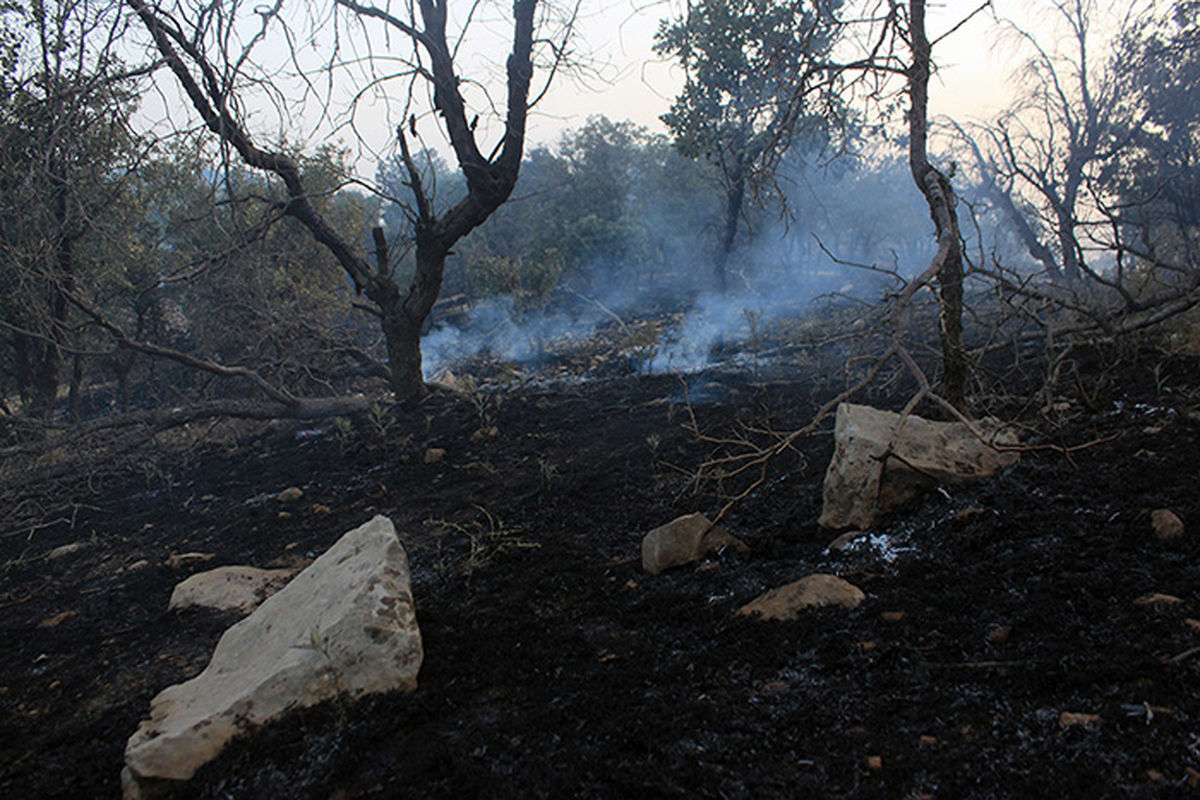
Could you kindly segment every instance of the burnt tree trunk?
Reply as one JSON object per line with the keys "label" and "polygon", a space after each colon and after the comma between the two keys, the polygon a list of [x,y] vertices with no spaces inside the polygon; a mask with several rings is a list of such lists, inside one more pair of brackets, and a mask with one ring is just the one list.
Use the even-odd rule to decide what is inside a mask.
{"label": "burnt tree trunk", "polygon": [[59,370],[61,363],[61,355],[58,345],[49,339],[49,333],[45,337],[16,332],[13,336],[14,360],[14,370],[20,393],[26,405],[28,414],[33,417],[44,419],[51,415],[57,395]]}
{"label": "burnt tree trunk", "polygon": [[736,237],[745,199],[746,178],[744,169],[740,167],[730,177],[730,183],[727,189],[724,228],[714,272],[714,277],[718,291],[725,293],[728,288],[728,266]]}
{"label": "burnt tree trunk", "polygon": [[910,11],[912,60],[908,75],[910,103],[909,122],[909,153],[910,169],[915,183],[925,198],[936,229],[937,250],[934,261],[940,307],[939,332],[942,354],[942,369],[938,384],[938,393],[960,411],[966,411],[966,387],[970,372],[970,364],[963,341],[963,261],[962,242],[956,209],[956,197],[949,179],[929,163],[927,151],[928,84],[931,68],[931,46],[925,30],[925,0],[913,0]]}

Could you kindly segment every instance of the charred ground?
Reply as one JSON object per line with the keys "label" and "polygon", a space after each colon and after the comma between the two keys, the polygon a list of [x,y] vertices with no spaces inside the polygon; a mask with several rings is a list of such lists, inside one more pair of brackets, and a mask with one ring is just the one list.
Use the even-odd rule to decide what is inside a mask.
{"label": "charred ground", "polygon": [[[719,508],[712,484],[694,493],[687,474],[713,450],[686,428],[689,402],[703,431],[718,432],[768,417],[777,428],[802,423],[831,389],[817,372],[752,378],[747,370],[703,373],[689,378],[624,376],[431,398],[415,413],[380,412],[314,432],[291,429],[157,459],[123,480],[73,488],[74,517],[2,538],[0,684],[0,793],[7,797],[117,797],[123,746],[158,690],[199,672],[230,616],[165,611],[171,588],[190,572],[216,565],[300,563],[376,512],[392,517],[409,551],[426,657],[416,693],[311,708],[230,747],[180,794],[189,797],[561,797],[565,796],[832,797],[1186,796],[1200,783],[1200,622],[1200,494],[1200,423],[1196,359],[1175,358],[1154,372],[1134,361],[1112,375],[1106,396],[1043,417],[1026,410],[1030,445],[1093,445],[1068,454],[1036,449],[988,484],[939,492],[890,519],[848,551],[828,552],[831,535],[815,526],[830,436],[815,435],[775,466],[769,484],[734,510],[725,524],[753,548],[652,578],[641,573],[637,556],[642,534],[681,513]],[[816,571],[839,573],[865,590],[869,599],[859,610],[821,610],[793,623],[761,623],[733,613],[762,591]],[[1190,529],[1182,540],[1159,542],[1151,532],[1150,510],[1172,508]],[[215,554],[206,565],[173,570],[165,560],[188,550]],[[1061,726],[1063,711],[1099,715],[1091,725]],[[1134,601],[1155,591],[1182,599],[1169,605],[1138,605]],[[293,484],[305,491],[301,501],[281,506],[274,495]],[[50,561],[51,549],[79,540],[87,547]],[[429,447],[447,451],[439,463],[424,463]]]}

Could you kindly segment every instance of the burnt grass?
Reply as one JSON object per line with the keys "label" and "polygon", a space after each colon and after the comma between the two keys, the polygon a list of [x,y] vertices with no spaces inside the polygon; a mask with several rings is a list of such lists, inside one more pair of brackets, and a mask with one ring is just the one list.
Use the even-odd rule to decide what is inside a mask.
{"label": "burnt grass", "polygon": [[[1127,365],[1093,408],[1075,405],[1049,418],[1026,411],[1030,445],[1092,445],[1069,453],[1036,448],[988,483],[942,490],[889,517],[844,552],[826,549],[834,535],[817,527],[821,480],[833,443],[827,430],[775,465],[765,486],[731,512],[725,525],[751,546],[652,578],[640,572],[640,536],[679,514],[720,508],[716,484],[693,491],[688,476],[714,449],[685,428],[688,397],[702,430],[721,436],[741,421],[798,425],[832,389],[812,374],[761,382],[735,370],[680,378],[625,376],[469,395],[436,394],[415,411],[370,415],[315,433],[286,428],[232,445],[201,445],[99,487],[80,484],[75,517],[3,537],[0,600],[0,797],[118,797],[123,746],[158,691],[201,670],[230,615],[165,610],[172,587],[190,573],[224,564],[278,565],[314,558],[346,531],[379,513],[394,520],[409,555],[426,655],[417,692],[304,709],[233,744],[176,794],[187,798],[530,797],[1195,797],[1200,776],[1200,516],[1200,426],[1197,361],[1175,358],[1155,375],[1144,363]],[[838,573],[867,592],[860,609],[818,609],[793,622],[761,622],[734,613],[761,592],[815,572]],[[1151,532],[1150,511],[1172,508],[1189,528],[1182,540],[1160,541]],[[170,568],[168,556],[193,551],[215,555],[207,564]],[[303,499],[283,506],[274,495],[292,484],[304,490]],[[1178,603],[1139,605],[1134,600],[1156,592],[1180,598]],[[1097,715],[1091,724],[1063,726],[1063,712]],[[87,547],[50,561],[49,550],[78,540]],[[429,447],[445,448],[444,461],[424,463]]]}

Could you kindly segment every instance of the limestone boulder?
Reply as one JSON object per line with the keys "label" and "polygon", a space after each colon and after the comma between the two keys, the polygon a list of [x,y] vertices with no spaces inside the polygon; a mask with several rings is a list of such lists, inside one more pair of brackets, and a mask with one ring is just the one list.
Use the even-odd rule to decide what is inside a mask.
{"label": "limestone boulder", "polygon": [[738,610],[739,615],[757,615],[764,620],[794,620],[805,610],[825,606],[838,606],[846,608],[857,608],[865,599],[865,595],[859,588],[839,577],[826,574],[813,574],[792,583],[770,590]]}
{"label": "limestone boulder", "polygon": [[[983,479],[1018,460],[1018,455],[1002,448],[1017,444],[1016,434],[990,418],[975,422],[982,439],[960,422],[934,422],[910,414],[902,423],[900,414],[843,402],[837,409],[835,428],[835,451],[824,479],[822,513],[817,523],[831,530],[866,529],[880,516],[940,484],[955,484]],[[894,439],[895,443],[886,459],[881,459]]]}
{"label": "limestone boulder", "polygon": [[234,611],[244,614],[250,613],[268,597],[279,591],[297,571],[290,569],[274,569],[268,570],[245,566],[227,566],[195,574],[176,585],[169,602],[169,610],[175,611],[190,608],[203,608],[221,611]]}
{"label": "limestone boulder", "polygon": [[678,518],[647,533],[641,543],[642,566],[645,572],[654,576],[673,567],[685,565],[700,560],[705,554],[722,547],[728,546],[745,553],[750,549],[741,541],[720,526],[714,526],[703,514],[693,513]]}
{"label": "limestone boulder", "polygon": [[311,705],[336,696],[351,699],[371,693],[414,690],[423,655],[411,591],[408,561],[391,522],[381,515],[351,531],[277,593],[223,634],[205,671],[189,681],[167,688],[152,700],[149,719],[143,721],[127,743],[122,781],[126,798],[146,798],[191,777],[199,767],[216,756],[231,738],[272,720],[290,709]]}

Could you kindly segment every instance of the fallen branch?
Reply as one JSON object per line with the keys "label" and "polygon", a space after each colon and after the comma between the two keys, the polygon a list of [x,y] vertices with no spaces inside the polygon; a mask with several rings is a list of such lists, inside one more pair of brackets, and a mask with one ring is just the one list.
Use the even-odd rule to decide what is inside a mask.
{"label": "fallen branch", "polygon": [[[5,490],[17,490],[53,479],[109,461],[144,444],[163,431],[195,422],[219,417],[258,420],[288,419],[309,420],[348,415],[368,410],[371,402],[365,397],[297,398],[293,404],[242,400],[209,402],[188,406],[147,410],[101,418],[81,425],[61,435],[37,442],[18,445],[0,450],[0,459],[6,460],[18,455],[34,456],[69,447],[72,453],[59,462],[42,468],[22,470],[19,476],[0,482]],[[83,446],[90,435],[116,433],[116,437],[91,448]]]}

